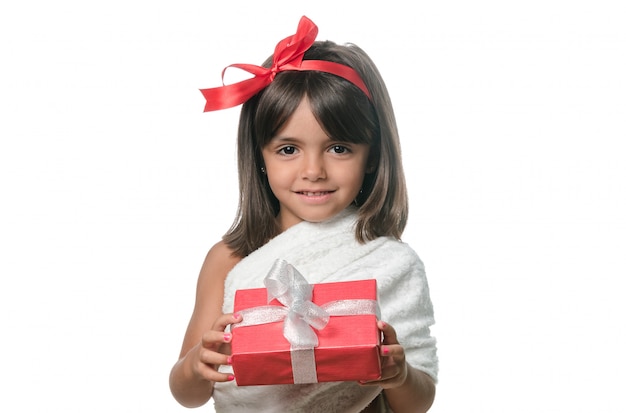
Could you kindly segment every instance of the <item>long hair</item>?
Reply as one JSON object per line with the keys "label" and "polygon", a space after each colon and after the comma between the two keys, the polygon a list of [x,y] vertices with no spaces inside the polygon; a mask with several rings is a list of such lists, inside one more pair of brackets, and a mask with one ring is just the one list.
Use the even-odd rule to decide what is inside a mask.
{"label": "long hair", "polygon": [[[304,55],[304,59],[333,61],[351,67],[360,74],[371,95],[371,100],[357,87],[348,81],[335,75],[316,71],[290,71],[278,73],[272,83],[245,103],[241,110],[238,133],[238,165],[240,197],[237,214],[233,224],[223,238],[236,255],[243,257],[260,247],[281,232],[276,217],[279,211],[279,205],[262,170],[263,166],[262,148],[273,138],[297,108],[304,97],[308,98],[314,116],[328,135],[347,142],[370,144],[370,155],[361,193],[355,201],[359,211],[354,235],[358,241],[363,243],[381,236],[400,238],[408,219],[408,200],[397,127],[392,105],[386,86],[374,63],[364,51],[354,44],[340,45],[330,41],[317,41]],[[271,63],[271,55],[263,65],[268,68]]]}

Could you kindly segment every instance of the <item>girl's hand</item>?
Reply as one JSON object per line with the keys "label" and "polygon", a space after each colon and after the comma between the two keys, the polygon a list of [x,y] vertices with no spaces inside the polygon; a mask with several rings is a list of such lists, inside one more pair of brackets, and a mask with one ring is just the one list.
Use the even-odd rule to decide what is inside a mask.
{"label": "girl's hand", "polygon": [[232,374],[218,372],[219,365],[223,365],[230,364],[230,342],[232,337],[232,333],[226,333],[225,330],[228,325],[238,323],[242,321],[241,315],[237,314],[225,314],[218,318],[211,329],[203,334],[200,342],[189,352],[187,357],[191,357],[191,368],[194,376],[208,381],[219,382],[233,381],[234,377]]}
{"label": "girl's hand", "polygon": [[372,381],[358,381],[363,385],[376,385],[386,389],[398,387],[405,383],[408,373],[408,368],[405,359],[404,348],[398,342],[395,330],[392,326],[382,321],[378,321],[378,328],[383,334],[383,340],[380,347],[381,355],[381,379]]}

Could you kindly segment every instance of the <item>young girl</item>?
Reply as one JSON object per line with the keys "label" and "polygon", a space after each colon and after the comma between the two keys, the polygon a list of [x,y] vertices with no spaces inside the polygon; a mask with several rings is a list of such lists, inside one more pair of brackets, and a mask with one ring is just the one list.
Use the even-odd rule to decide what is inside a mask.
{"label": "young girl", "polygon": [[[317,27],[303,16],[296,34],[281,41],[263,66],[233,65],[253,73],[254,77],[243,82],[202,91],[207,100],[206,112],[243,104],[238,133],[238,157],[240,196],[238,215],[229,232],[208,252],[198,279],[196,301],[179,357],[170,374],[170,388],[175,398],[184,406],[197,408],[213,398],[217,412],[382,412],[426,412],[433,402],[438,368],[435,339],[430,335],[430,326],[434,323],[432,306],[422,263],[413,250],[399,240],[407,221],[407,198],[397,130],[393,110],[384,82],[371,59],[358,46],[316,41]],[[230,364],[230,325],[242,322],[242,315],[232,313],[235,289],[263,287],[263,279],[277,257],[291,263],[310,284],[376,278],[382,319],[377,324],[384,338],[380,347],[382,377],[375,381],[253,386],[238,386]]]}

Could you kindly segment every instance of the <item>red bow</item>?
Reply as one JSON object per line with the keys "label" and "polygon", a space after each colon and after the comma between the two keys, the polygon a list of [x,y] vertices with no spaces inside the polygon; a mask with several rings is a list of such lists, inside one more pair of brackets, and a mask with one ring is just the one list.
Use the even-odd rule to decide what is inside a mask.
{"label": "red bow", "polygon": [[200,90],[207,101],[204,112],[224,109],[236,106],[245,102],[272,82],[276,74],[283,71],[298,71],[313,70],[327,72],[341,77],[351,82],[361,89],[367,96],[371,98],[368,90],[361,78],[355,70],[345,65],[333,62],[320,60],[303,60],[304,53],[309,49],[315,40],[318,32],[317,26],[304,15],[300,21],[295,35],[287,37],[278,43],[274,51],[272,67],[266,68],[250,64],[233,64],[226,67],[222,72],[222,81],[227,68],[234,67],[250,72],[255,77],[232,84],[219,87]]}

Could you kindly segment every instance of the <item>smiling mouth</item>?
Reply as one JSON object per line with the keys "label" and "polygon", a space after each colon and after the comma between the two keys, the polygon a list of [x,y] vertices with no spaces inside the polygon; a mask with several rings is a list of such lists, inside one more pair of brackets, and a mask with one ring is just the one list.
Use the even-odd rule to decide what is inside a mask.
{"label": "smiling mouth", "polygon": [[305,191],[298,191],[297,193],[301,195],[304,195],[310,197],[321,196],[329,194],[333,192],[334,191],[319,191],[315,192]]}

